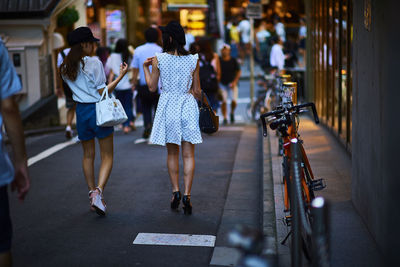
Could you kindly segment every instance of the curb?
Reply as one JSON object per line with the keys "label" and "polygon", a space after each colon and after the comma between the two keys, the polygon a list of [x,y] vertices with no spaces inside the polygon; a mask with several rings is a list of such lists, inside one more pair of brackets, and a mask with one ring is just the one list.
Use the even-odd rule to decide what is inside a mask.
{"label": "curb", "polygon": [[[54,126],[56,127],[52,127],[36,129],[28,130],[24,131],[24,135],[25,139],[27,137],[44,134],[49,133],[60,132],[65,130],[65,126]],[[10,142],[10,141],[7,135],[5,133],[3,136],[4,140],[3,138],[5,144],[9,144]]]}
{"label": "curb", "polygon": [[262,142],[262,146],[263,178],[263,231],[265,241],[263,254],[267,256],[277,256],[277,239],[276,216],[275,210],[274,191],[274,187],[272,167],[271,151],[270,142],[270,137],[263,137],[261,133]]}

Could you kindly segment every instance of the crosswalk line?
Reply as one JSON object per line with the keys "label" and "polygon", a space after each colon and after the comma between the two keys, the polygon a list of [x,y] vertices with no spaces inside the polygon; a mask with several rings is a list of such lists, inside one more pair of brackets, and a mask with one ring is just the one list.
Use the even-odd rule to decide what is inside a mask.
{"label": "crosswalk line", "polygon": [[207,247],[214,247],[216,237],[212,235],[203,235],[181,234],[174,234],[152,233],[139,233],[133,242],[133,244],[138,245],[152,245],[175,246],[186,246]]}

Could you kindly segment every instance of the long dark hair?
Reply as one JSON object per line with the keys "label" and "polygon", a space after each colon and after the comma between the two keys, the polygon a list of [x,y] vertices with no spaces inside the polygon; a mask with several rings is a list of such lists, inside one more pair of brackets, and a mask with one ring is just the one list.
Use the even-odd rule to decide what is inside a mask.
{"label": "long dark hair", "polygon": [[128,41],[125,39],[118,39],[118,40],[115,47],[115,53],[120,53],[122,58],[122,61],[127,63],[129,66],[130,61],[132,57],[132,56],[129,51],[128,46]]}
{"label": "long dark hair", "polygon": [[206,60],[209,62],[210,62],[213,60],[214,56],[214,52],[210,43],[210,40],[204,38],[200,40],[199,39],[198,43],[200,50],[199,52],[204,55]]}
{"label": "long dark hair", "polygon": [[85,55],[82,47],[80,43],[73,45],[64,60],[60,67],[60,71],[62,75],[72,81],[75,81],[77,77],[78,73],[79,64],[81,61],[82,65],[82,68],[84,68],[84,63],[83,58]]}
{"label": "long dark hair", "polygon": [[185,49],[183,45],[179,44],[169,33],[165,32],[163,32],[162,35],[162,40],[163,52],[174,52],[176,51],[179,56],[185,55],[189,55],[189,52]]}

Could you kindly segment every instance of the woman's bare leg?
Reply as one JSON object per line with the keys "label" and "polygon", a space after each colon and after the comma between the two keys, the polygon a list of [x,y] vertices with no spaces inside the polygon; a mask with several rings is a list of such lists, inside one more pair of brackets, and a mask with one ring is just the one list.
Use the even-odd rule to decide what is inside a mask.
{"label": "woman's bare leg", "polygon": [[99,175],[98,187],[103,191],[106,184],[109,178],[112,169],[113,163],[113,134],[111,134],[111,135],[102,139],[99,139],[100,152],[101,156],[101,164],[100,168]]}
{"label": "woman's bare leg", "polygon": [[83,170],[86,181],[88,185],[89,190],[94,190],[95,188],[94,166],[95,152],[95,143],[93,138],[92,140],[84,141],[81,142],[83,150],[83,158],[82,162]]}
{"label": "woman's bare leg", "polygon": [[182,154],[184,170],[184,178],[185,188],[184,195],[190,195],[191,193],[192,181],[193,183],[195,164],[194,151],[195,145],[185,141],[182,141]]}
{"label": "woman's bare leg", "polygon": [[173,192],[179,191],[179,146],[175,144],[168,143],[166,144],[168,153],[167,160],[167,165]]}

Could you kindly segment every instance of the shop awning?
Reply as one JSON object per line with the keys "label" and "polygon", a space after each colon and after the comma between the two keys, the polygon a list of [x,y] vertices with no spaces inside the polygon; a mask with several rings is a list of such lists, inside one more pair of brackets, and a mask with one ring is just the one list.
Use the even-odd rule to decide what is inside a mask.
{"label": "shop awning", "polygon": [[61,0],[0,0],[0,19],[9,19],[32,18],[40,18],[47,17],[52,11],[55,7]]}
{"label": "shop awning", "polygon": [[168,8],[208,8],[207,0],[167,0],[166,3],[167,1]]}

